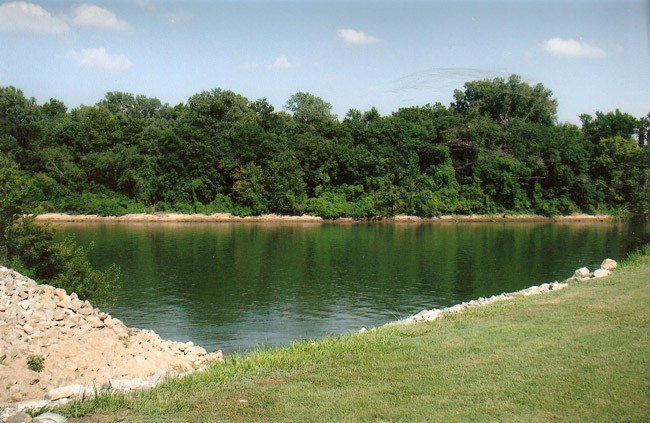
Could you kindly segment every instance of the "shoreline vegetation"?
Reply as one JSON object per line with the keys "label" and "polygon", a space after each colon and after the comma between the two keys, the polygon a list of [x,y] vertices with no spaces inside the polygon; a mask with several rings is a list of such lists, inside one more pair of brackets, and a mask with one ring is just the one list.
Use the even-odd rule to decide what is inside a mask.
{"label": "shoreline vegetation", "polygon": [[592,215],[586,214],[577,214],[549,217],[530,214],[467,215],[450,215],[435,217],[422,217],[407,215],[399,215],[392,217],[372,219],[341,218],[333,219],[324,219],[318,216],[306,215],[297,216],[287,215],[269,214],[241,217],[229,213],[201,214],[159,213],[137,213],[114,216],[105,216],[85,214],[45,213],[35,216],[36,222],[63,223],[189,223],[366,223],[373,222],[396,223],[430,223],[434,222],[447,223],[454,223],[473,222],[480,223],[497,222],[546,223],[551,222],[574,223],[592,223],[611,222],[615,220],[614,216],[603,214]]}
{"label": "shoreline vegetation", "polygon": [[371,420],[454,421],[647,421],[649,405],[646,382],[649,359],[645,353],[650,347],[650,316],[645,305],[650,299],[650,246],[630,256],[614,274],[605,278],[573,280],[563,289],[552,289],[545,295],[523,295],[483,307],[471,307],[460,313],[447,313],[443,319],[408,325],[396,324],[342,336],[296,342],[286,347],[260,349],[246,356],[235,354],[226,356],[225,362],[181,379],[167,381],[153,389],[125,394],[103,395],[70,404],[58,410],[75,422],[134,421],[367,421]]}

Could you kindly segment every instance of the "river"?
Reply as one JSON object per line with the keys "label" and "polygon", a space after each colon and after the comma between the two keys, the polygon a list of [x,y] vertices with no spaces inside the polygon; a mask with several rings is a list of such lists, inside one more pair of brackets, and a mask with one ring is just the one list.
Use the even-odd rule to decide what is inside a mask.
{"label": "river", "polygon": [[60,236],[73,236],[81,245],[92,246],[90,261],[101,267],[115,262],[121,267],[121,284],[117,303],[106,310],[129,326],[153,330],[164,338],[179,341],[191,341],[209,350],[246,351],[257,345],[283,345],[292,341],[346,333],[376,326],[431,308],[448,306],[464,301],[570,277],[578,266],[597,267],[604,258],[622,259],[649,229],[648,224],[574,223],[372,223],[365,224],[180,223],[86,223],[56,225]]}

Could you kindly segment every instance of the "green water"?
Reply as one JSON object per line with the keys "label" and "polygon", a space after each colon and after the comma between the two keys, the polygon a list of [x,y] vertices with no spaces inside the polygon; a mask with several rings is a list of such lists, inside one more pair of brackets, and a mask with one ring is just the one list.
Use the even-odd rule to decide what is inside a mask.
{"label": "green water", "polygon": [[294,340],[340,334],[380,325],[428,308],[440,307],[569,277],[580,266],[597,267],[604,258],[622,259],[649,225],[617,224],[526,224],[522,223],[410,224],[264,224],[66,224],[58,227],[63,235],[72,235],[83,245],[94,244],[90,259],[100,267],[115,262],[121,267],[121,286],[118,302],[107,311],[128,325],[153,330],[164,338],[195,343],[209,350],[222,349],[227,352],[247,349],[257,344],[280,345]]}

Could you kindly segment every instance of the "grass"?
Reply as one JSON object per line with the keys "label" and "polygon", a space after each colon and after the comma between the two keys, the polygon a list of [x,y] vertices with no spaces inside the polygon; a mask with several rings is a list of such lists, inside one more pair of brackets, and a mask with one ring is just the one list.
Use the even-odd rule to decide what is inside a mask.
{"label": "grass", "polygon": [[223,364],[181,380],[170,381],[155,389],[131,395],[100,396],[96,399],[70,405],[60,411],[80,422],[124,421],[129,422],[170,421],[186,422],[243,421],[390,421],[609,422],[650,422],[650,248],[643,254],[637,254],[612,276],[604,279],[572,283],[566,290],[498,303],[433,322],[401,327],[384,328],[367,333],[300,343],[277,349],[263,349],[247,356],[230,355]]}

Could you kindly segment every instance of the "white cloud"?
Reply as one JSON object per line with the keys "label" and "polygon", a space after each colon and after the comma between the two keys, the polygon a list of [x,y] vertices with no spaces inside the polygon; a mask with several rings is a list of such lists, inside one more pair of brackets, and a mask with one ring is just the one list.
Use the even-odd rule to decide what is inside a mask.
{"label": "white cloud", "polygon": [[0,31],[5,32],[40,34],[61,34],[68,31],[68,26],[63,19],[52,16],[49,12],[38,5],[22,1],[16,1],[5,3],[0,6]]}
{"label": "white cloud", "polygon": [[571,39],[551,38],[544,43],[544,49],[550,54],[562,56],[585,57],[602,58],[606,56],[606,52],[602,49],[598,47]]}
{"label": "white cloud", "polygon": [[339,36],[346,44],[357,45],[362,45],[371,44],[380,41],[376,38],[368,35],[363,32],[352,29],[340,29],[337,31]]}
{"label": "white cloud", "polygon": [[83,4],[73,8],[73,17],[72,22],[76,25],[81,26],[85,26],[118,31],[127,31],[131,29],[130,25],[125,21],[118,18],[115,13],[107,9],[95,5]]}
{"label": "white cloud", "polygon": [[271,68],[282,69],[286,69],[296,67],[297,65],[296,63],[292,63],[287,57],[286,55],[281,55],[276,58],[274,62],[270,65]]}
{"label": "white cloud", "polygon": [[71,57],[80,65],[91,68],[115,71],[125,71],[132,67],[132,63],[124,54],[111,54],[107,52],[105,48],[91,48],[89,49],[83,49],[79,52],[73,51],[69,53],[69,57]]}

